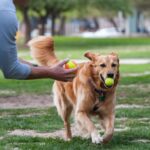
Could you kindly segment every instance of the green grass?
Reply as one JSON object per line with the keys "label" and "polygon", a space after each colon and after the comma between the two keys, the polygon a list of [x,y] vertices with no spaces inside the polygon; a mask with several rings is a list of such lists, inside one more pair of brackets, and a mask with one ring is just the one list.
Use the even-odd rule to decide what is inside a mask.
{"label": "green grass", "polygon": [[[102,39],[90,39],[74,37],[56,37],[54,38],[55,44],[55,49],[58,57],[61,59],[68,57],[72,59],[83,59],[84,57],[84,53],[87,51],[98,52],[96,53],[107,54],[113,52],[111,51],[118,53],[119,57],[122,58],[149,58],[150,54],[150,39],[148,38],[118,38],[110,39],[112,38]],[[23,58],[27,59],[31,59],[29,52],[29,51],[27,48],[21,48],[21,50],[23,49]]]}
{"label": "green grass", "polygon": [[[27,110],[22,109],[14,110],[1,110],[1,115],[6,113],[10,117],[5,116],[0,119],[0,135],[5,137],[0,142],[0,149],[12,149],[16,147],[20,149],[50,149],[55,150],[64,149],[62,150],[68,149],[72,150],[72,149],[76,150],[77,149],[81,150],[85,148],[90,150],[91,149],[109,149],[113,150],[118,149],[131,149],[142,150],[150,148],[150,144],[148,143],[145,144],[137,142],[133,140],[144,139],[150,140],[150,126],[148,126],[148,122],[144,122],[136,119],[138,119],[149,117],[150,109],[117,109],[116,114],[117,118],[127,117],[127,121],[117,120],[115,126],[124,128],[125,126],[128,127],[128,130],[120,132],[116,132],[112,140],[109,144],[105,145],[100,145],[92,144],[90,140],[83,140],[79,137],[73,138],[73,140],[69,142],[66,142],[62,140],[57,139],[32,137],[8,136],[7,135],[8,131],[12,131],[16,129],[34,130],[38,132],[50,132],[56,129],[62,128],[63,124],[58,116],[55,108],[48,109],[25,109]],[[35,116],[22,117],[17,116],[19,115],[25,115],[30,113],[40,113]]]}
{"label": "green grass", "polygon": [[[35,94],[36,92],[36,95],[49,94],[51,93],[53,82],[53,80],[43,79],[45,80],[32,80],[28,81],[12,80],[6,80],[1,77],[0,80],[0,91],[4,91],[4,93],[2,95],[0,92],[0,97],[3,97],[12,96],[12,93],[6,92],[5,94],[5,91],[12,91],[14,92],[13,95],[14,96],[26,93],[31,94]],[[138,84],[149,84],[150,78],[149,74],[144,76],[132,77],[121,77],[119,85],[125,85],[136,84],[138,87]]]}
{"label": "green grass", "polygon": [[[126,128],[128,129],[120,132],[116,131],[112,140],[109,144],[105,145],[100,145],[92,144],[90,140],[84,140],[79,137],[75,137],[70,142],[66,142],[62,140],[58,139],[46,138],[18,136],[11,136],[7,134],[15,129],[30,130],[34,130],[37,132],[43,132],[41,133],[50,132],[63,128],[63,123],[56,111],[56,108],[29,108],[27,109],[0,109],[0,150],[13,150],[11,149],[25,150],[29,149],[34,150],[42,150],[40,149],[49,150],[81,150],[85,149],[90,150],[146,150],[150,149],[150,142],[144,143],[136,141],[141,139],[150,140],[150,108],[122,108],[116,109],[116,118],[115,127],[123,129]],[[150,38],[127,38],[105,39],[90,39],[59,37],[55,37],[57,53],[60,59],[68,57],[77,59],[84,58],[83,55],[86,50],[91,50],[94,52],[99,52],[103,54],[113,51],[117,52],[121,58],[149,58],[150,54]],[[150,77],[149,75],[135,76],[137,77],[128,76],[128,74],[137,73],[142,73],[149,72],[150,68],[149,64],[142,64],[140,65],[121,65],[120,67],[121,77],[119,85],[117,89],[117,104],[126,104],[133,105],[150,106]],[[54,81],[46,79],[44,80],[34,80],[30,81],[12,80],[5,80],[0,73],[0,100],[2,96],[7,100],[8,96],[15,96],[23,94],[34,94],[39,95],[46,94],[50,94],[53,82]],[[19,51],[19,55],[23,58],[31,60],[31,58],[28,51]],[[147,120],[141,120],[145,118]]]}
{"label": "green grass", "polygon": [[60,58],[66,58],[66,57],[78,59],[81,58],[83,59],[84,53],[87,51],[91,51],[103,54],[106,54],[112,52],[112,51],[118,53],[120,58],[150,58],[147,56],[150,56],[150,39],[148,38],[118,38],[110,39],[112,38],[102,39],[89,39],[83,38],[61,37],[57,37],[53,40],[55,40],[55,46],[57,54]]}
{"label": "green grass", "polygon": [[128,84],[130,85],[119,85],[117,89],[117,103],[120,104],[131,104],[146,105],[144,106],[150,105],[150,100],[149,102],[150,97],[149,92],[150,88],[149,84],[131,84],[133,85]]}
{"label": "green grass", "polygon": [[[124,131],[120,132],[115,132],[114,136],[112,140],[109,144],[105,145],[100,145],[92,144],[90,140],[84,140],[78,137],[73,138],[73,140],[69,142],[64,141],[59,139],[31,137],[9,136],[8,137],[7,133],[16,129],[29,130],[34,130],[38,132],[51,132],[55,130],[59,129],[63,127],[63,123],[57,113],[55,108],[42,109],[38,108],[39,109],[4,109],[0,110],[0,137],[5,137],[0,140],[0,149],[12,149],[17,148],[22,150],[30,149],[34,149],[57,150],[61,149],[62,150],[74,150],[78,149],[80,150],[84,149],[93,150],[103,149],[116,150],[126,150],[130,149],[135,150],[141,150],[150,149],[150,143],[144,143],[136,141],[141,139],[150,140],[150,125],[149,127],[150,119],[149,115],[150,113],[150,108],[134,108],[130,109],[128,108],[124,108],[116,109],[116,119],[115,128],[123,128],[127,127],[128,129]],[[150,106],[150,100],[149,102],[150,97],[149,92],[150,87],[149,85],[149,81],[147,80],[148,76],[143,76],[139,77],[124,77],[121,81],[120,85],[117,92],[117,104],[137,104],[141,105]],[[138,119],[147,118],[148,120],[143,121]],[[126,118],[126,120],[117,120],[122,118]],[[42,81],[40,85],[44,84]]]}
{"label": "green grass", "polygon": [[[18,94],[28,93],[33,94],[31,93],[42,94],[48,94],[51,92],[52,84],[53,86],[53,81],[49,79],[39,80],[26,81],[14,80],[4,80],[3,76],[4,75],[0,74],[0,90],[8,90],[15,91],[14,95],[20,95]],[[148,64],[129,65],[128,65],[122,64],[121,66],[120,64],[120,69],[121,77],[120,84],[126,84],[124,85],[131,84],[138,84],[147,83],[150,79],[149,75],[145,76],[133,77],[128,77],[128,74],[135,73],[141,73],[150,72],[150,65]],[[0,96],[11,96],[12,94],[13,93],[1,94],[0,92]],[[124,75],[127,75],[127,77],[124,77]]]}
{"label": "green grass", "polygon": [[118,109],[116,115],[116,117],[120,118],[120,117],[135,118],[149,118],[150,108],[143,108],[145,109],[141,108],[133,108],[134,110],[127,108],[125,109]]}
{"label": "green grass", "polygon": [[[134,140],[134,136],[133,136],[128,133],[122,133],[124,134],[119,136],[117,133],[115,136],[116,140],[113,140],[110,144],[106,145],[101,145],[91,144],[89,140],[83,140],[79,138],[74,138],[73,141],[65,143],[65,142],[61,140],[49,139],[34,138],[26,137],[14,137],[5,139],[5,141],[2,141],[2,145],[1,148],[11,149],[16,147],[22,150],[26,150],[30,148],[32,150],[42,150],[40,149],[49,150],[84,150],[82,149],[91,150],[96,150],[100,149],[105,150],[143,150],[147,149],[148,150],[150,148],[150,144],[148,143],[143,143],[131,142],[126,139],[129,139]],[[13,143],[12,141],[13,139]],[[126,136],[123,136],[124,135]]]}
{"label": "green grass", "polygon": [[[46,79],[44,80],[38,80],[28,81],[12,80],[5,80],[2,78],[0,78],[0,90],[5,91],[9,90],[11,91],[15,91],[15,94],[13,94],[14,96],[17,95],[25,93],[32,94],[36,93],[37,94],[50,94],[51,92],[52,87],[53,83],[53,81],[51,80]],[[5,93],[4,96],[6,95]],[[0,95],[1,97],[1,93]],[[8,94],[9,96],[9,93]]]}
{"label": "green grass", "polygon": [[84,45],[90,46],[88,47],[93,48],[95,46],[116,46],[125,45],[123,46],[128,45],[150,45],[150,39],[148,38],[94,38],[96,39],[91,38],[87,38],[71,37],[55,37],[54,39],[56,42],[56,46],[61,47],[67,48],[70,47],[76,47],[74,48],[78,47],[82,48],[86,46]]}
{"label": "green grass", "polygon": [[[75,48],[71,47],[67,49],[63,49],[63,47],[56,47],[55,52],[59,59],[69,58],[72,59],[87,59],[84,57],[84,53],[88,51],[90,51],[94,53],[107,54],[114,52],[118,54],[120,58],[149,58],[150,54],[150,45],[142,45],[136,46],[138,45],[124,46],[118,46],[108,47],[110,46],[102,47],[98,46],[97,48],[89,48],[86,44],[84,49],[80,48],[73,49]],[[21,49],[19,52],[20,57],[29,60],[31,60],[31,55],[30,57],[29,49]]]}
{"label": "green grass", "polygon": [[139,73],[150,72],[150,64],[124,64],[120,65],[120,71],[122,75],[132,73]]}
{"label": "green grass", "polygon": [[118,54],[119,56],[119,58],[148,58],[148,57],[150,54],[150,46],[120,46],[116,47],[106,47],[88,48],[88,47],[84,49],[75,49],[75,50],[70,48],[69,50],[57,49],[56,48],[56,53],[59,58],[62,59],[66,58],[67,57],[73,59],[87,59],[84,57],[84,53],[88,51],[90,51],[94,53],[104,54],[108,54],[112,52],[114,52]]}
{"label": "green grass", "polygon": [[[53,131],[63,127],[63,123],[59,116],[57,114],[55,109],[54,108],[50,108],[51,109],[29,109],[23,110],[25,109],[9,110],[10,111],[6,110],[1,111],[1,114],[4,114],[7,113],[7,115],[4,115],[5,116],[0,119],[0,133],[4,131],[8,131],[16,129],[29,129],[33,130],[46,132],[49,131]],[[15,112],[19,112],[20,116],[21,114],[25,115],[30,114],[32,115],[28,117],[24,116],[21,116],[21,117]],[[13,113],[13,114],[11,113],[12,111]],[[35,115],[33,114],[34,112],[35,114]],[[27,112],[29,113],[26,113]]]}
{"label": "green grass", "polygon": [[120,84],[126,85],[135,84],[138,86],[138,84],[149,84],[150,82],[150,76],[148,75],[143,75],[145,76],[141,76],[129,77],[122,77],[120,80]]}

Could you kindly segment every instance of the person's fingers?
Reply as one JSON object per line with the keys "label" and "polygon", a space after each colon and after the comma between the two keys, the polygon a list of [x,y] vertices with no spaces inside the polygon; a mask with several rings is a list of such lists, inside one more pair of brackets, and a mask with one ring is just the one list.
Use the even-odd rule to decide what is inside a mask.
{"label": "person's fingers", "polygon": [[61,80],[64,82],[68,82],[68,80],[66,78],[65,80]]}
{"label": "person's fingers", "polygon": [[68,82],[72,82],[72,78],[71,80],[66,81]]}
{"label": "person's fingers", "polygon": [[62,65],[65,65],[69,60],[70,59],[66,59],[62,61],[57,64],[62,67],[64,66]]}
{"label": "person's fingers", "polygon": [[68,82],[69,81],[70,83],[73,79],[72,78],[69,78],[65,79],[60,79],[57,81]]}
{"label": "person's fingers", "polygon": [[65,71],[69,74],[72,73],[74,73],[78,70],[78,66],[77,68],[69,69],[68,69]]}
{"label": "person's fingers", "polygon": [[65,82],[70,81],[72,81],[75,77],[75,75],[71,74],[70,75],[66,75],[65,79],[59,79]]}
{"label": "person's fingers", "polygon": [[73,78],[77,75],[73,74],[69,74],[71,75],[67,75],[66,78]]}
{"label": "person's fingers", "polygon": [[68,77],[67,82],[72,82],[73,80],[73,78],[69,78]]}
{"label": "person's fingers", "polygon": [[57,79],[59,78],[54,79],[58,81],[67,82],[69,80],[70,80],[70,78],[68,79],[69,78],[64,78],[66,79],[62,78]]}

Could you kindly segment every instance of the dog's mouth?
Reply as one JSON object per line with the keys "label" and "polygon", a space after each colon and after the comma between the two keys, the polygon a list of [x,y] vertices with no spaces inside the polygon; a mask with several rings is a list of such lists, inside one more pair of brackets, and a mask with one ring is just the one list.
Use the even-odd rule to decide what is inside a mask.
{"label": "dog's mouth", "polygon": [[100,78],[102,82],[101,83],[101,87],[105,89],[109,89],[113,87],[113,85],[109,86],[105,84],[105,80],[103,76],[102,75],[101,73]]}

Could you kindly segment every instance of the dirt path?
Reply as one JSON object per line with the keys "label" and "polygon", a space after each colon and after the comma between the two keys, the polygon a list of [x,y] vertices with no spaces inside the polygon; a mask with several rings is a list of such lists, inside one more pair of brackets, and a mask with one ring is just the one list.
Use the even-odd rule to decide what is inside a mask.
{"label": "dirt path", "polygon": [[48,107],[53,106],[52,96],[48,95],[19,95],[21,96],[5,97],[0,97],[0,109],[10,109],[25,108],[29,108]]}
{"label": "dirt path", "polygon": [[[52,95],[21,95],[19,96],[4,97],[0,97],[0,109],[10,109],[27,108],[41,108],[50,107],[54,106],[53,99]],[[150,108],[150,106],[139,105],[135,105],[121,104],[122,105],[118,105],[117,104],[116,109],[125,108],[131,108],[129,109],[136,108]]]}
{"label": "dirt path", "polygon": [[[8,135],[13,136],[23,136],[34,137],[49,138],[56,138],[65,139],[64,133],[65,133],[64,127],[63,129],[57,130],[53,132],[38,132],[34,130],[25,130],[17,129],[9,132]],[[72,134],[72,136],[75,137],[79,137],[79,136],[84,139],[85,138],[87,138],[91,137],[82,133],[82,135],[78,130],[73,124],[71,128]],[[115,128],[115,132],[121,132],[129,130],[131,128],[125,127],[121,127],[123,128]],[[99,131],[101,131],[103,130],[99,130],[101,129],[99,128],[98,127]],[[98,126],[99,126],[99,124],[95,125]]]}

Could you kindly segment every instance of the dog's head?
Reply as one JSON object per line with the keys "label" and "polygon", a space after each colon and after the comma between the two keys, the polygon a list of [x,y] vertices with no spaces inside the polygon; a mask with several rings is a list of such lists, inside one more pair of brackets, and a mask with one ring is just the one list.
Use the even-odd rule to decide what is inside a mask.
{"label": "dog's head", "polygon": [[[88,53],[85,53],[85,57],[86,57],[91,60],[92,74],[93,72],[94,77],[98,80],[100,80],[100,84],[101,88],[106,89],[112,88],[113,87],[117,85],[119,77],[119,59],[117,54],[113,53],[107,55],[103,55],[95,54],[90,52],[86,52]],[[105,80],[106,78],[110,78],[114,79],[115,82],[113,86],[111,87],[106,86],[105,84]]]}

